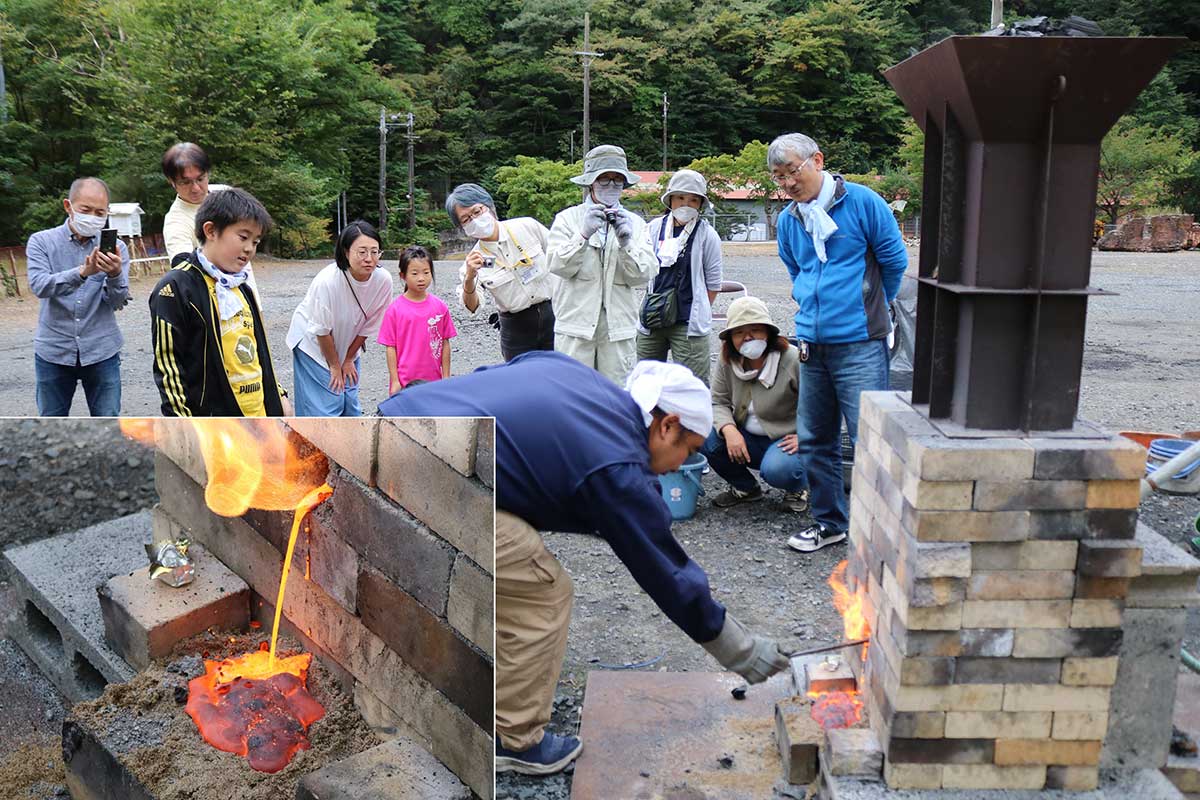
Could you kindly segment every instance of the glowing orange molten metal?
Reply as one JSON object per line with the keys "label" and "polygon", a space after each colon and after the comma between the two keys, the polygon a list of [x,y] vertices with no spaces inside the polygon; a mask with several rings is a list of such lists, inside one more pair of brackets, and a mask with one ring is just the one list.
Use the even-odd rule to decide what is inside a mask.
{"label": "glowing orange molten metal", "polygon": [[[843,618],[845,641],[854,641],[867,638],[872,634],[864,611],[865,593],[862,589],[851,593],[844,579],[849,561],[841,561],[828,578],[828,583],[832,590],[834,606]],[[860,691],[848,691],[808,692],[807,696],[813,699],[810,715],[823,729],[851,727],[861,721],[863,705]],[[865,663],[868,644],[863,644],[862,649],[862,658]]]}
{"label": "glowing orange molten metal", "polygon": [[[303,456],[277,421],[211,419],[191,420],[208,475],[204,498],[212,512],[227,517],[243,516],[249,509],[276,510],[294,509],[293,523],[282,568],[269,647],[220,662],[206,661],[206,674],[190,681],[187,709],[204,739],[218,749],[247,756],[251,767],[273,773],[285,767],[297,750],[308,748],[307,726],[324,716],[324,709],[308,694],[305,683],[311,659],[310,653],[276,660],[277,636],[297,534],[305,516],[334,492],[323,480],[326,465],[319,453]],[[184,424],[184,420],[120,420],[123,433],[148,445],[173,432],[156,426]]]}
{"label": "glowing orange molten metal", "polygon": [[221,662],[205,661],[206,674],[190,681],[186,711],[195,722],[203,738],[218,749],[247,757],[250,766],[259,771],[273,773],[283,769],[297,751],[310,747],[306,734],[309,726],[324,716],[324,709],[306,690],[305,681],[312,654],[304,654],[277,661],[273,675],[266,667],[269,654],[262,650]]}

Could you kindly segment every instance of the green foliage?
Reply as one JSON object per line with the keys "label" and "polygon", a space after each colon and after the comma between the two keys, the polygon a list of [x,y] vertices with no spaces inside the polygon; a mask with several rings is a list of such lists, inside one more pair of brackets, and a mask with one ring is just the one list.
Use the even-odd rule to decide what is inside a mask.
{"label": "green foliage", "polygon": [[1115,225],[1122,214],[1156,205],[1169,205],[1168,187],[1171,181],[1185,173],[1197,159],[1178,138],[1169,133],[1125,121],[1120,123],[1105,137],[1102,147],[1096,209]]}
{"label": "green foliage", "polygon": [[549,227],[558,211],[582,202],[581,188],[570,182],[570,178],[582,173],[582,161],[572,164],[524,156],[517,156],[514,165],[504,166],[496,170],[494,176],[498,199],[503,198],[507,217],[533,217]]}

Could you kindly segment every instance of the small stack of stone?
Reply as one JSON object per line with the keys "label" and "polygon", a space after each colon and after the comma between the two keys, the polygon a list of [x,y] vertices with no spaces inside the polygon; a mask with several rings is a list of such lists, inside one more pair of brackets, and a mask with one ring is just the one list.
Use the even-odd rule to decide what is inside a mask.
{"label": "small stack of stone", "polygon": [[884,778],[892,789],[1090,789],[1096,786],[1123,639],[1122,620],[1131,581],[1141,574],[1142,546],[1135,538],[1144,449],[1129,440],[1099,432],[1051,438],[948,438],[898,392],[863,393],[851,501],[849,589],[865,591],[871,643],[854,659],[872,727],[885,754]]}

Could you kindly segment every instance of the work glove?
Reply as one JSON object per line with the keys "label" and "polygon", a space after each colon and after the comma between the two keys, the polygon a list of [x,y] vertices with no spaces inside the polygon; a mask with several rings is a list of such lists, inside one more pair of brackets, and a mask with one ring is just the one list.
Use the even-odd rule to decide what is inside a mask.
{"label": "work glove", "polygon": [[761,682],[790,666],[789,660],[774,640],[761,636],[753,635],[738,621],[727,612],[723,627],[717,638],[702,645],[723,667],[740,675],[752,684]]}
{"label": "work glove", "polygon": [[606,223],[606,218],[603,206],[597,205],[591,205],[586,209],[580,229],[580,233],[583,238],[587,239],[600,230]]}
{"label": "work glove", "polygon": [[628,245],[633,234],[633,224],[630,214],[623,208],[617,209],[617,219],[615,227],[619,245],[623,247]]}

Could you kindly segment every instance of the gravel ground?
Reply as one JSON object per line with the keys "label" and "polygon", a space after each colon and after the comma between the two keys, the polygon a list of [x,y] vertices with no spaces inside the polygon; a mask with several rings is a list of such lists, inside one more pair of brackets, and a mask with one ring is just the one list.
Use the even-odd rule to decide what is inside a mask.
{"label": "gravel ground", "polygon": [[[1090,305],[1080,415],[1109,429],[1179,431],[1200,428],[1200,352],[1195,349],[1200,326],[1194,319],[1195,287],[1200,280],[1200,252],[1169,254],[1094,253],[1092,283],[1122,296],[1093,299]],[[695,518],[675,525],[675,533],[695,560],[708,571],[715,596],[750,628],[781,638],[787,647],[831,643],[840,639],[840,622],[830,604],[826,577],[846,553],[839,545],[807,556],[786,548],[786,536],[810,520],[780,507],[781,493],[772,491],[767,500],[728,510],[714,509],[704,500]],[[546,542],[572,576],[576,591],[567,655],[557,691],[552,730],[574,734],[578,728],[588,670],[658,659],[647,669],[713,671],[720,666],[661,615],[603,543],[595,537],[551,533]],[[727,250],[725,277],[746,284],[750,293],[763,298],[781,327],[789,331],[794,308],[785,273],[768,248]],[[1200,498],[1154,495],[1142,505],[1142,519],[1170,539],[1185,544],[1192,521],[1200,512]],[[498,778],[498,798],[514,800],[567,800],[572,780],[569,773],[542,779],[505,774]],[[1194,613],[1185,644],[1195,653],[1200,646],[1200,620]],[[703,481],[709,497],[723,489],[723,482],[709,474]]]}

